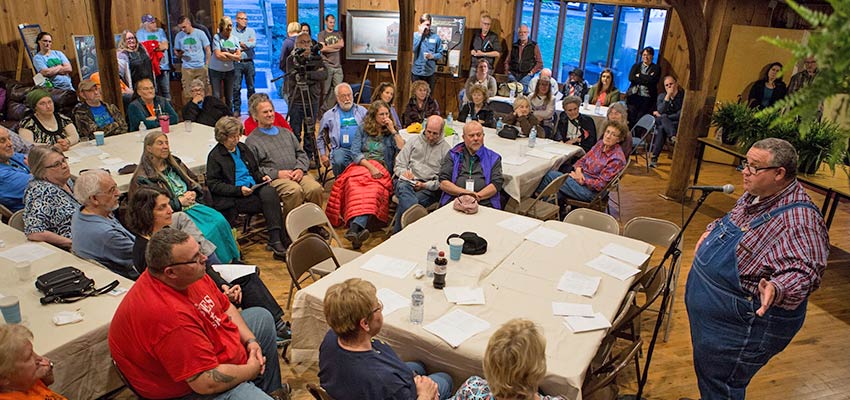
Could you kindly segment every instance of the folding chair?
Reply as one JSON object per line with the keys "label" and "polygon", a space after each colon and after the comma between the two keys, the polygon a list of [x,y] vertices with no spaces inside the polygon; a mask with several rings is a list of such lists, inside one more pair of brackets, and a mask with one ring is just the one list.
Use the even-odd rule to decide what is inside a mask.
{"label": "folding chair", "polygon": [[11,227],[22,232],[24,231],[23,210],[22,209],[15,212],[9,217],[8,224]]}
{"label": "folding chair", "polygon": [[619,183],[622,176],[629,167],[629,160],[622,170],[617,173],[614,178],[611,179],[605,187],[601,190],[589,201],[583,201],[569,198],[565,199],[565,204],[575,208],[588,208],[603,212],[610,212],[609,195],[611,191],[616,191],[617,195],[617,201],[614,202],[618,207],[618,220],[620,220],[622,212],[620,206]]}
{"label": "folding chair", "polygon": [[325,389],[320,386],[314,384],[308,383],[306,386],[309,393],[317,400],[333,400],[331,396],[325,391]]}
{"label": "folding chair", "polygon": [[[306,231],[310,228],[316,226],[323,228],[329,233],[331,239],[330,243],[335,256],[341,264],[345,264],[360,256],[362,253],[340,247],[342,243],[335,230],[331,225],[322,209],[317,205],[313,203],[307,202],[289,212],[286,218],[285,224],[287,233],[293,241],[297,239]],[[335,240],[336,245],[332,244]]]}
{"label": "folding chair", "polygon": [[[649,163],[652,139],[655,134],[655,117],[650,114],[646,114],[638,120],[637,124],[631,129],[632,141],[633,144],[631,153],[629,156],[633,154],[636,162],[638,158],[637,150],[640,146],[644,148],[644,156],[646,164],[646,170],[649,171]],[[639,138],[636,134],[638,128],[639,128],[645,131],[644,135]]]}
{"label": "folding chair", "polygon": [[401,217],[401,228],[403,229],[410,224],[428,215],[428,210],[420,204],[415,204],[403,213]]}
{"label": "folding chair", "polygon": [[557,200],[557,195],[558,191],[569,175],[563,174],[551,181],[540,193],[536,198],[527,199],[522,203],[518,205],[517,213],[546,221],[546,220],[558,218],[559,208]]}
{"label": "folding chair", "polygon": [[291,278],[290,291],[287,302],[287,309],[291,304],[293,289],[301,290],[301,284],[306,280],[308,276],[317,280],[314,274],[323,275],[313,269],[328,262],[332,263],[333,268],[330,272],[340,267],[340,263],[334,255],[333,251],[326,241],[319,234],[308,233],[294,241],[287,250],[287,260],[286,265]]}
{"label": "folding chair", "polygon": [[613,217],[611,215],[594,210],[585,208],[579,208],[574,210],[573,210],[565,216],[563,222],[570,223],[605,232],[619,235],[620,228],[617,220]]}

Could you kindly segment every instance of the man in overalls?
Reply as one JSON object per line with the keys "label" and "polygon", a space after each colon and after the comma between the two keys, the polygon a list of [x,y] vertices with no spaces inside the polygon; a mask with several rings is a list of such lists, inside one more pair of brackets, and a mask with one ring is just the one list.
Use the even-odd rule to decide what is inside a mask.
{"label": "man in overalls", "polygon": [[703,400],[726,399],[744,399],[747,385],[759,369],[786,347],[804,323],[808,296],[819,287],[829,253],[828,232],[820,213],[796,178],[797,155],[792,145],[782,139],[768,138],[755,143],[742,162],[744,193],[730,213],[710,224],[697,243],[693,265],[688,277],[685,300],[689,318],[699,390]]}

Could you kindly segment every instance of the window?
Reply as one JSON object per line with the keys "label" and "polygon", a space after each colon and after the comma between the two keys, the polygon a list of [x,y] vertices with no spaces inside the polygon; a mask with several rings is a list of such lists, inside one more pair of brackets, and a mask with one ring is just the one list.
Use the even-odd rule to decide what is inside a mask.
{"label": "window", "polygon": [[336,21],[335,30],[340,30],[340,24],[338,10],[338,0],[324,0],[324,11],[321,16],[322,20],[322,28],[325,29],[324,18],[329,14],[333,15]]}
{"label": "window", "polygon": [[307,23],[310,25],[311,33],[311,37],[315,40],[320,29],[320,20],[324,17],[320,15],[319,2],[308,2],[300,1],[298,5],[298,23]]}
{"label": "window", "polygon": [[585,52],[584,75],[584,79],[589,82],[596,82],[601,72],[606,66],[608,62],[608,56],[614,25],[614,15],[616,6],[610,5],[594,4],[592,10],[592,19],[590,22],[589,32]]}
{"label": "window", "polygon": [[566,20],[564,26],[564,30],[561,42],[560,61],[560,67],[557,75],[560,82],[566,81],[570,71],[581,65],[581,55],[587,18],[587,3],[582,3],[571,2],[567,3]]}
{"label": "window", "polygon": [[[628,74],[631,67],[634,63],[640,50],[641,37],[645,12],[645,8],[633,7],[620,7],[619,19],[617,24],[616,39],[610,67],[612,70],[614,78],[614,83],[621,91],[625,91],[629,87]],[[589,82],[595,82],[599,79],[595,80]]]}
{"label": "window", "polygon": [[557,30],[560,8],[560,1],[556,0],[542,0],[539,21],[539,30],[536,36],[536,41],[540,49],[543,63],[545,68],[552,68],[557,39]]}

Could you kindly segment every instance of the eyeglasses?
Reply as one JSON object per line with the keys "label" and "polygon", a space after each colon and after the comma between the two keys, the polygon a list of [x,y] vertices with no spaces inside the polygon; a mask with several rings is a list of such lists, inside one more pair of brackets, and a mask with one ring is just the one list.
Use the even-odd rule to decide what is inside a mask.
{"label": "eyeglasses", "polygon": [[192,260],[184,262],[174,263],[165,266],[163,269],[180,265],[203,264],[206,262],[206,257],[199,251]]}
{"label": "eyeglasses", "polygon": [[740,166],[742,170],[747,172],[751,175],[756,175],[760,172],[758,171],[776,169],[781,168],[781,166],[773,166],[761,167],[757,167],[750,165],[748,161],[745,159],[741,161]]}
{"label": "eyeglasses", "polygon": [[384,307],[382,302],[379,300],[378,299],[378,304],[376,308],[372,310],[372,313],[378,312],[383,310]]}
{"label": "eyeglasses", "polygon": [[63,157],[62,159],[46,167],[46,168],[50,169],[60,167],[64,165],[67,165],[68,161],[68,159],[67,157]]}

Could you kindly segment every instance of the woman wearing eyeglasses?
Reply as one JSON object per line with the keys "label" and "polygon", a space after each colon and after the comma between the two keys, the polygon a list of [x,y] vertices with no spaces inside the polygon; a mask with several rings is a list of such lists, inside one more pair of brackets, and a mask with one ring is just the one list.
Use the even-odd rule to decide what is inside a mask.
{"label": "woman wearing eyeglasses", "polygon": [[37,146],[31,150],[28,156],[28,161],[33,178],[29,183],[24,195],[24,232],[30,241],[43,241],[67,250],[71,249],[71,219],[76,210],[82,205],[73,197],[73,183],[70,179],[71,175],[66,157],[56,149],[46,146]]}
{"label": "woman wearing eyeglasses", "polygon": [[145,48],[139,45],[138,39],[135,34],[127,30],[121,33],[121,38],[117,46],[119,64],[125,68],[121,73],[128,82],[128,87],[135,87],[135,84],[143,79],[147,79],[154,80],[154,74],[151,60]]}

